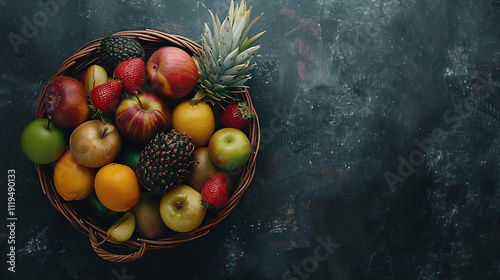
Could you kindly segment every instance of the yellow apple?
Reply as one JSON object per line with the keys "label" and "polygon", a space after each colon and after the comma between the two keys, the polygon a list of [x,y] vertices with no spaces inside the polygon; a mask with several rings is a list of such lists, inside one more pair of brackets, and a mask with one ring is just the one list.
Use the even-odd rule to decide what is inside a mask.
{"label": "yellow apple", "polygon": [[183,184],[181,184],[163,196],[160,202],[160,214],[163,221],[167,227],[176,232],[189,232],[199,227],[203,221],[207,210],[201,203],[201,194],[190,186]]}

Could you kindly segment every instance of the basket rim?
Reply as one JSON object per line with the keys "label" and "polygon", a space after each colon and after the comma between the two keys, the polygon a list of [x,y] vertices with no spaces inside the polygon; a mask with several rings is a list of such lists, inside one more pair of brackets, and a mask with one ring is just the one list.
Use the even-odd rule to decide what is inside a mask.
{"label": "basket rim", "polygon": [[[102,227],[90,217],[81,215],[71,205],[71,201],[66,201],[58,195],[53,182],[53,165],[44,165],[34,164],[44,194],[55,208],[66,217],[72,226],[89,237],[92,247],[101,258],[115,262],[126,262],[139,259],[148,249],[161,249],[174,247],[191,240],[199,238],[205,235],[231,213],[238,203],[254,177],[256,169],[256,159],[260,145],[260,127],[258,113],[249,127],[244,130],[249,138],[252,148],[251,157],[234,178],[237,182],[226,206],[222,208],[209,220],[205,220],[200,227],[190,232],[173,234],[157,240],[151,240],[134,236],[126,242],[107,241],[112,245],[131,248],[138,251],[128,255],[118,255],[108,252],[97,246],[97,240],[105,238],[107,229]],[[92,40],[86,43],[62,63],[59,69],[46,83],[41,90],[35,116],[36,120],[45,116],[45,94],[52,80],[59,76],[65,75],[75,77],[81,75],[85,67],[97,62],[98,58],[99,43],[105,37]],[[179,47],[194,55],[200,55],[202,47],[189,39],[178,35],[174,35],[151,29],[141,30],[120,31],[112,34],[124,36],[135,39],[143,45],[160,46],[170,45]],[[256,112],[247,87],[241,97],[255,113]]]}

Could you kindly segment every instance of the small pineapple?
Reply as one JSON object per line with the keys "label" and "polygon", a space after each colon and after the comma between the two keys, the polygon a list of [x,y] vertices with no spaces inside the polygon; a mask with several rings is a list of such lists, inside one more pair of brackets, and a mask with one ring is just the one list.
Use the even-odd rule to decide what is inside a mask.
{"label": "small pineapple", "polygon": [[223,101],[228,103],[239,100],[238,94],[244,92],[245,82],[251,78],[250,72],[257,64],[249,64],[261,46],[260,45],[252,46],[266,31],[261,32],[249,39],[247,36],[250,30],[262,14],[258,16],[250,23],[250,19],[252,8],[250,7],[247,11],[246,1],[242,0],[240,5],[236,5],[231,1],[229,12],[222,24],[217,16],[214,17],[213,13],[209,11],[211,15],[214,29],[213,34],[207,24],[205,24],[205,32],[201,35],[203,51],[200,57],[195,57],[195,61],[197,65],[199,78],[194,99],[203,99],[213,104]]}
{"label": "small pineapple", "polygon": [[100,47],[100,62],[101,66],[105,69],[108,75],[112,76],[116,67],[119,63],[129,59],[138,57],[144,59],[145,55],[145,51],[140,43],[134,39],[123,36],[115,35],[110,35],[105,37],[101,40]]}
{"label": "small pineapple", "polygon": [[172,188],[186,180],[191,171],[195,159],[194,154],[195,147],[190,136],[172,129],[170,132],[163,132],[155,136],[146,146],[142,152],[136,168],[137,177],[142,186],[151,191],[157,194],[163,194],[171,190]]}

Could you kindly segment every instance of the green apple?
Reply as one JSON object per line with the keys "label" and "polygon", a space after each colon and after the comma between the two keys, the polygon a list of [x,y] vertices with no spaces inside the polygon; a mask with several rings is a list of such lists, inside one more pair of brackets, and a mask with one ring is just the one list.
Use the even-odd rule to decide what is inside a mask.
{"label": "green apple", "polygon": [[206,214],[206,209],[202,204],[201,194],[190,186],[183,184],[181,184],[163,196],[160,202],[160,214],[163,221],[167,227],[176,232],[188,232],[193,230],[200,226]]}
{"label": "green apple", "polygon": [[235,128],[222,128],[213,134],[208,145],[210,158],[214,165],[223,170],[235,170],[245,165],[249,158],[251,153],[251,145],[249,139],[243,131]]}
{"label": "green apple", "polygon": [[25,127],[21,137],[21,147],[24,154],[32,162],[40,164],[47,164],[55,161],[65,152],[66,142],[64,134],[60,128],[52,123],[49,119],[45,118],[40,119],[37,119],[31,122]]}

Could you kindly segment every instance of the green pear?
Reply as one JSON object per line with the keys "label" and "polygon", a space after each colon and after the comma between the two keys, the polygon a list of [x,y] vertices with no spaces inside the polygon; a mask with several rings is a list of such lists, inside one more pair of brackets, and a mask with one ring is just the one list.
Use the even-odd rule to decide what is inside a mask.
{"label": "green pear", "polygon": [[195,162],[193,166],[193,169],[186,183],[195,189],[200,192],[203,186],[209,179],[220,171],[212,162],[209,155],[208,147],[200,147],[195,150]]}
{"label": "green pear", "polygon": [[163,236],[166,228],[161,218],[159,208],[161,197],[150,192],[142,192],[138,202],[131,209],[134,214],[136,218],[136,233],[140,236],[152,240],[156,240]]}

